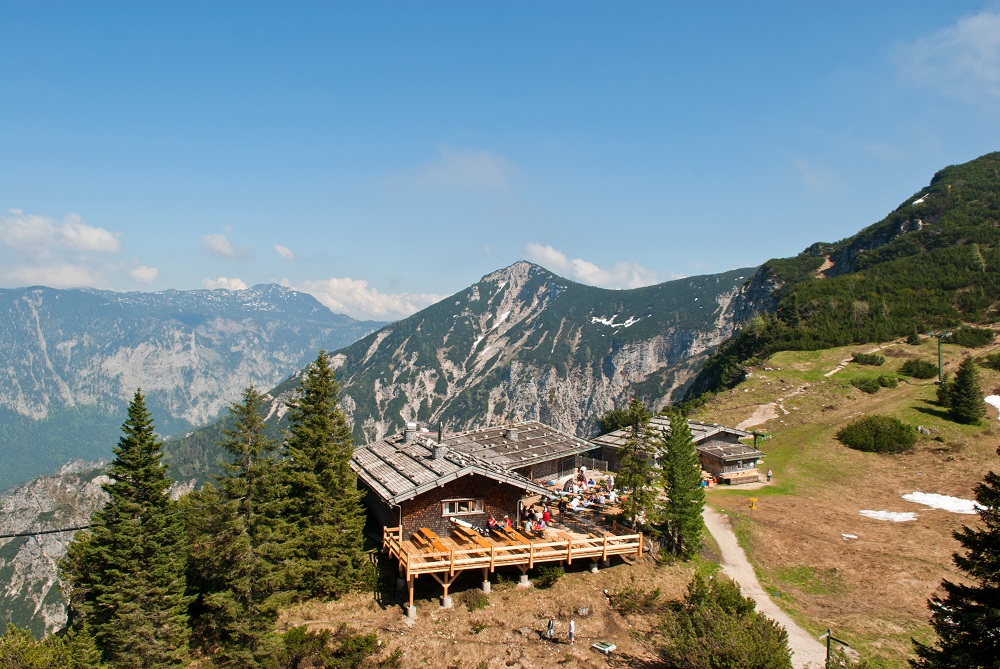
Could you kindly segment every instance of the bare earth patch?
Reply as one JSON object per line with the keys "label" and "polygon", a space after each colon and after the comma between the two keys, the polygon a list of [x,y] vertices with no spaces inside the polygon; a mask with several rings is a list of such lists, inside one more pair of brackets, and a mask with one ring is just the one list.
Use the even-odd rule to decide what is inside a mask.
{"label": "bare earth patch", "polygon": [[[648,622],[637,616],[622,616],[613,609],[604,591],[613,592],[633,582],[642,589],[659,588],[668,597],[680,600],[692,575],[688,567],[658,567],[647,558],[634,566],[618,563],[593,575],[582,564],[579,571],[570,571],[548,590],[515,587],[517,571],[505,576],[515,580],[493,585],[488,607],[471,613],[461,602],[462,591],[479,586],[474,575],[459,579],[453,592],[455,608],[446,610],[439,607],[440,588],[428,577],[423,599],[418,600],[416,620],[407,622],[398,603],[378,604],[371,595],[357,593],[332,603],[310,602],[286,611],[279,622],[279,630],[306,624],[310,629],[331,628],[346,624],[360,632],[378,632],[385,655],[400,647],[404,653],[403,666],[470,669],[575,667],[598,669],[654,659],[641,640],[643,631],[648,630]],[[544,641],[543,637],[549,616],[556,616],[556,643]],[[615,644],[618,648],[608,657],[590,648],[598,640]],[[577,639],[575,645],[568,645],[567,629],[570,618],[576,621]]]}

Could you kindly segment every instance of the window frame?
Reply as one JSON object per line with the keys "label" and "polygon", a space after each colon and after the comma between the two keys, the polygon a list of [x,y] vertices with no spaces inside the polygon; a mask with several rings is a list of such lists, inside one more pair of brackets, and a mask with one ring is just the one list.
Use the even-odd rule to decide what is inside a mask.
{"label": "window frame", "polygon": [[[455,498],[451,499],[441,500],[442,510],[442,517],[466,516],[480,514],[484,513],[485,507],[485,502],[484,498]],[[467,510],[461,510],[459,505],[464,503],[468,505]],[[449,511],[449,505],[454,505],[455,511]]]}

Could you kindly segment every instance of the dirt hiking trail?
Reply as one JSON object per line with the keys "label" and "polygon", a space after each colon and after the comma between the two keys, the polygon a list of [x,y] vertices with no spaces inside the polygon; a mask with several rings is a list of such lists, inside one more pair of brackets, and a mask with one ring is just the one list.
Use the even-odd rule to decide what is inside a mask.
{"label": "dirt hiking trail", "polygon": [[792,652],[792,662],[794,669],[820,669],[825,666],[826,647],[800,627],[775,604],[759,583],[754,571],[737,541],[728,519],[706,505],[703,512],[706,526],[718,545],[721,554],[720,559],[723,572],[740,586],[744,595],[751,598],[756,602],[758,610],[785,627],[788,633],[788,642]]}

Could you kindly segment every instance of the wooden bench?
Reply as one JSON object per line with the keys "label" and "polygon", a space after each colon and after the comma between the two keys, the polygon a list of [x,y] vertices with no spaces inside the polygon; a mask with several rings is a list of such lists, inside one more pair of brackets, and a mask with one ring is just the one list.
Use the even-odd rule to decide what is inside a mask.
{"label": "wooden bench", "polygon": [[454,529],[456,535],[461,539],[467,543],[471,543],[481,548],[490,549],[492,544],[481,536],[477,531],[457,524]]}

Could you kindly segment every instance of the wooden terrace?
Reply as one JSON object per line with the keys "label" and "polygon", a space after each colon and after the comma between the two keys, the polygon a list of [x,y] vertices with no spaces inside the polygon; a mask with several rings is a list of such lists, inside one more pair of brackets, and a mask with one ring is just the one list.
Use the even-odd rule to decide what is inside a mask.
{"label": "wooden terrace", "polygon": [[400,573],[407,583],[410,611],[413,606],[414,580],[421,575],[430,575],[441,584],[444,590],[443,606],[451,605],[447,590],[460,572],[475,569],[482,570],[484,591],[489,591],[489,575],[498,567],[517,567],[522,573],[521,583],[527,585],[527,572],[537,564],[556,562],[570,564],[575,560],[592,559],[595,570],[598,562],[605,562],[612,556],[620,556],[626,560],[638,558],[642,554],[643,538],[642,533],[619,535],[594,525],[587,534],[550,527],[540,536],[513,528],[491,529],[491,536],[485,537],[474,530],[456,524],[452,536],[442,537],[426,528],[420,528],[408,539],[403,539],[401,527],[383,529],[383,549],[393,558],[398,560]]}

